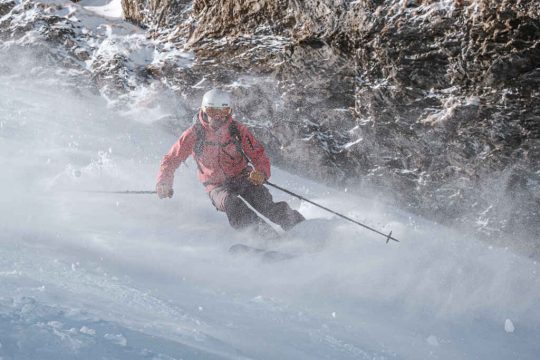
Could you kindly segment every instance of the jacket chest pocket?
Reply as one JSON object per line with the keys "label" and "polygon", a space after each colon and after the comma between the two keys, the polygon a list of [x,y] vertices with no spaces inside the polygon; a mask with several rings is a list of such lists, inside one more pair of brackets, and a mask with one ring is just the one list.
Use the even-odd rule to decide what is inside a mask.
{"label": "jacket chest pocket", "polygon": [[242,155],[238,151],[235,144],[231,142],[223,144],[212,142],[206,142],[203,153],[199,160],[204,166],[208,168],[225,167],[235,167],[242,163],[244,159]]}
{"label": "jacket chest pocket", "polygon": [[211,143],[206,143],[203,151],[201,155],[198,159],[205,167],[210,168],[214,168],[218,163],[220,156],[221,149],[219,145]]}

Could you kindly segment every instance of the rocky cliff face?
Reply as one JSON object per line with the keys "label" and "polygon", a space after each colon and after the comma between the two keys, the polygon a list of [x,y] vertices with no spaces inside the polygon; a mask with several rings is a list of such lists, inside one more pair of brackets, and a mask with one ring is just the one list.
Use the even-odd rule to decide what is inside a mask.
{"label": "rocky cliff face", "polygon": [[474,225],[489,234],[494,230],[525,236],[530,230],[539,240],[540,170],[540,107],[539,96],[540,74],[540,41],[539,3],[532,1],[444,1],[419,4],[410,1],[401,6],[380,7],[373,15],[370,29],[362,38],[357,53],[359,75],[356,94],[358,117],[369,123],[365,129],[379,149],[370,160],[382,180],[391,179],[391,187],[401,187],[400,194],[407,194],[412,205],[443,220],[449,218]]}
{"label": "rocky cliff face", "polygon": [[[277,158],[294,168],[331,182],[352,186],[361,184],[391,191],[402,205],[446,223],[462,223],[489,235],[501,234],[540,238],[540,92],[540,4],[536,1],[443,0],[437,1],[347,1],[195,0],[192,4],[165,2],[158,6],[125,0],[123,4],[134,4],[154,15],[132,19],[156,31],[173,36],[195,52],[197,65],[191,71],[192,81],[182,84],[188,88],[201,80],[224,85],[236,84],[233,89],[240,99],[237,113],[247,120],[267,120],[272,125],[258,130]],[[163,76],[173,77],[172,71]]]}
{"label": "rocky cliff face", "polygon": [[[236,116],[250,125],[266,145],[276,163],[329,183],[349,188],[378,189],[404,207],[448,224],[462,224],[494,238],[528,239],[529,246],[540,238],[540,6],[536,0],[424,0],[385,1],[379,0],[190,0],[121,0],[125,16],[134,26],[122,25],[124,37],[112,36],[110,27],[97,33],[81,30],[60,8],[31,1],[0,0],[0,39],[27,48],[31,32],[40,38],[37,48],[79,74],[88,74],[89,86],[120,103],[141,86],[152,83],[170,90],[181,100],[181,115],[165,120],[177,130],[189,123],[204,91],[217,84],[231,90],[237,101]],[[154,53],[152,61],[133,61]]]}

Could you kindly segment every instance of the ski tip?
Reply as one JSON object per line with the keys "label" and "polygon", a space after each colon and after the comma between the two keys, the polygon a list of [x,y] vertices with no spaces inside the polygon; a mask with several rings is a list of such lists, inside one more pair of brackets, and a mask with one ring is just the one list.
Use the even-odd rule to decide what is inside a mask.
{"label": "ski tip", "polygon": [[266,262],[274,262],[291,259],[295,257],[295,255],[281,252],[281,251],[270,250],[252,247],[248,245],[242,244],[233,244],[229,249],[229,253],[235,255],[251,255],[259,257],[262,260]]}

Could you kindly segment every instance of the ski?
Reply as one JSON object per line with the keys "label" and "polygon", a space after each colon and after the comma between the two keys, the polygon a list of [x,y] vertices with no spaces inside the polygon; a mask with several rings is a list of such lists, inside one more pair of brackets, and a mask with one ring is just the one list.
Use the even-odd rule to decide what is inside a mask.
{"label": "ski", "polygon": [[291,259],[295,257],[294,255],[278,251],[258,248],[243,244],[233,244],[229,249],[229,253],[236,255],[242,255],[247,254],[257,256],[261,258],[262,260],[271,262]]}

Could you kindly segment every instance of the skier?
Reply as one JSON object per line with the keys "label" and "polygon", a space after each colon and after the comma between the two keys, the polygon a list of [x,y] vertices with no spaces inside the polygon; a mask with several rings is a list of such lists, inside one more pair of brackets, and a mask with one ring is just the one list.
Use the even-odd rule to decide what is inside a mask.
{"label": "skier", "polygon": [[216,88],[204,94],[200,111],[195,115],[194,124],[184,132],[162,160],[156,186],[157,195],[160,199],[173,197],[173,185],[174,173],[181,163],[192,155],[198,167],[198,176],[216,209],[226,213],[230,225],[236,229],[252,228],[264,238],[272,238],[278,233],[245,204],[247,203],[271,221],[279,225],[286,231],[305,219],[298,211],[291,209],[286,202],[274,202],[270,193],[264,184],[270,176],[270,162],[262,146],[245,126],[232,118],[231,100],[229,94]]}

